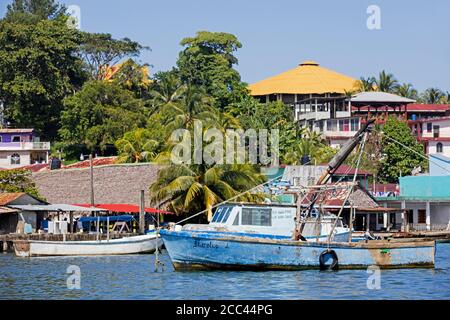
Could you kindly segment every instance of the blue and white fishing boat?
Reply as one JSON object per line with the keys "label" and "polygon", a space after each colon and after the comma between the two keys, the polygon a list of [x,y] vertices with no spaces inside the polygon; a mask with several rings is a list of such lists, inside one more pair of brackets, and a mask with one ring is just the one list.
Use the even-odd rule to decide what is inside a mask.
{"label": "blue and white fishing boat", "polygon": [[[352,268],[366,268],[370,266],[377,266],[381,268],[434,267],[435,251],[435,241],[414,240],[412,239],[368,240],[356,242],[336,242],[335,236],[343,206],[333,221],[326,241],[318,241],[322,234],[322,222],[326,220],[322,212],[318,212],[313,234],[307,234],[308,229],[304,222],[311,218],[320,194],[319,192],[314,194],[306,209],[298,201],[298,206],[286,207],[263,205],[224,205],[215,215],[211,224],[206,227],[190,225],[184,227],[178,226],[172,230],[161,230],[160,233],[175,269],[203,269],[207,268],[224,269],[276,269],[289,270],[315,268],[325,269]],[[369,120],[347,144],[343,146],[330,162],[326,171],[318,180],[317,185],[320,186],[326,183],[363,137],[364,138],[358,162],[359,165],[368,127],[374,122]],[[345,203],[353,190],[356,174],[343,203]],[[294,229],[288,222],[295,213]],[[308,241],[307,237],[315,235],[317,241]]]}
{"label": "blue and white fishing boat", "polygon": [[[216,210],[212,220],[209,224],[188,224],[182,227],[182,231],[203,232],[207,231],[211,233],[217,232],[221,233],[226,232],[230,234],[241,236],[260,237],[275,237],[278,239],[290,239],[295,229],[295,221],[297,208],[295,205],[274,203],[266,204],[242,203],[228,203],[218,207]],[[316,230],[316,218],[305,219],[302,235],[307,241],[327,241],[329,235],[334,224],[337,224],[333,231],[332,240],[338,242],[348,242],[350,235],[350,229],[344,226],[341,219],[331,214],[324,215],[319,223],[320,230]]]}

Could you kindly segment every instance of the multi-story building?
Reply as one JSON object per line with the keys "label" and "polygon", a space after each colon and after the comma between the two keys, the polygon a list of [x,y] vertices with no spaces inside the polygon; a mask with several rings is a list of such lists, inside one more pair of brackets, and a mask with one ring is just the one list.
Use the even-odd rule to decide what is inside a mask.
{"label": "multi-story building", "polygon": [[39,137],[34,129],[16,129],[8,128],[6,129],[0,129],[0,168],[8,169],[26,166],[31,164],[44,163],[48,163],[49,159],[50,146],[50,142],[41,142]]}
{"label": "multi-story building", "polygon": [[410,126],[413,132],[416,136],[419,141],[423,142],[427,154],[431,155],[435,154],[450,157],[450,116],[444,117],[423,119],[412,121],[414,120],[409,121]]}

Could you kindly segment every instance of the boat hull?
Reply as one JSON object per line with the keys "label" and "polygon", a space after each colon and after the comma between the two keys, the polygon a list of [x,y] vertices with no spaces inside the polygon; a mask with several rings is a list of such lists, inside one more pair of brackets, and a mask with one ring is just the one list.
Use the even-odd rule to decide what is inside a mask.
{"label": "boat hull", "polygon": [[377,266],[381,268],[429,267],[434,267],[435,247],[435,241],[375,241],[355,243],[333,243],[329,244],[318,242],[309,242],[270,238],[263,238],[239,236],[231,236],[224,234],[217,234],[183,231],[174,231],[162,230],[161,235],[169,255],[176,270],[185,269],[239,269],[262,270],[291,270],[320,268],[319,258],[321,253],[329,248],[335,252],[338,258],[338,264],[340,269],[365,268],[372,266]]}
{"label": "boat hull", "polygon": [[157,247],[161,248],[163,243],[161,238],[157,238],[156,234],[152,235],[147,235],[108,240],[92,241],[35,241],[31,240],[27,241],[18,241],[14,243],[14,248],[16,256],[24,257],[37,256],[81,256],[104,255],[121,255],[128,254],[153,253]]}

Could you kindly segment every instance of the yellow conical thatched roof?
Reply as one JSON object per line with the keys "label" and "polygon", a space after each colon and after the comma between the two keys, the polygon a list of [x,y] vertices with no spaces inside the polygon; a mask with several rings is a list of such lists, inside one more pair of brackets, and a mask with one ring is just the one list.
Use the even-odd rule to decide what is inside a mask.
{"label": "yellow conical thatched roof", "polygon": [[357,80],[347,76],[319,66],[319,64],[313,61],[305,61],[295,68],[274,76],[250,85],[249,88],[253,96],[272,94],[313,94],[336,93],[344,93],[355,89],[357,84]]}

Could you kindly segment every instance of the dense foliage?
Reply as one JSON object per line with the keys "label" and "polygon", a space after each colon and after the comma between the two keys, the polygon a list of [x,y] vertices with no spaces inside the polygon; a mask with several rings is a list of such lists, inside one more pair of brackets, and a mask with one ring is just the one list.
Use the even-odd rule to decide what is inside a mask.
{"label": "dense foliage", "polygon": [[10,192],[14,193],[19,192],[24,192],[39,199],[43,199],[39,194],[38,190],[34,182],[31,177],[31,171],[22,169],[15,169],[13,170],[4,170],[0,171],[0,193],[5,192]]}
{"label": "dense foliage", "polygon": [[[423,145],[418,142],[405,122],[401,121],[394,117],[389,117],[383,128],[383,133],[381,141],[382,159],[381,157],[379,174],[380,179],[386,182],[397,182],[399,177],[402,176],[410,175],[413,169],[421,167],[422,171],[425,168],[426,164]],[[400,142],[403,146],[393,141],[394,140]]]}

